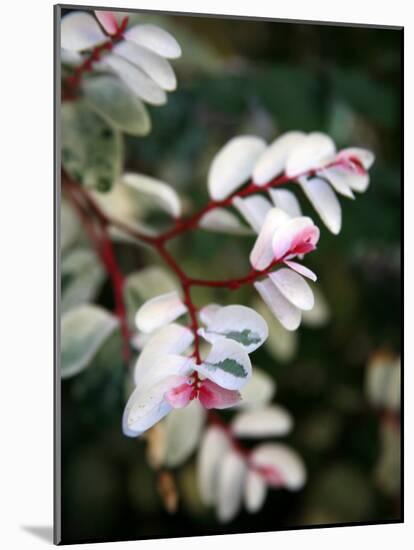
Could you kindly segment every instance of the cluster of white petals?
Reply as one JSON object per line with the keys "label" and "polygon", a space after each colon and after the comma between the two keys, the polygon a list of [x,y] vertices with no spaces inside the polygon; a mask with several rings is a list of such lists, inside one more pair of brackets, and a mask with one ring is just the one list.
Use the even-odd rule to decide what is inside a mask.
{"label": "cluster of white petals", "polygon": [[135,388],[126,405],[123,422],[124,434],[131,436],[138,436],[156,423],[174,409],[182,409],[191,403],[194,399],[198,399],[204,408],[226,408],[236,405],[241,400],[240,391],[251,378],[252,370],[249,354],[260,346],[266,340],[268,333],[267,325],[261,316],[250,308],[238,305],[216,308],[212,305],[208,314],[205,308],[200,316],[200,321],[205,323],[205,327],[200,328],[198,332],[211,346],[206,356],[198,363],[191,352],[190,347],[194,340],[194,334],[189,328],[173,322],[187,312],[187,307],[176,290],[151,299],[144,303],[136,314],[136,325],[139,331],[149,334],[144,344],[135,366],[134,375]]}
{"label": "cluster of white petals", "polygon": [[297,131],[290,131],[280,136],[268,145],[260,137],[248,135],[239,136],[232,139],[221,148],[212,160],[208,176],[208,190],[212,199],[218,201],[224,200],[232,195],[246,182],[251,181],[268,192],[270,201],[263,195],[254,194],[247,197],[234,197],[233,204],[254,230],[259,233],[264,218],[272,204],[279,207],[291,216],[296,217],[301,215],[301,210],[297,199],[290,191],[271,188],[271,182],[282,176],[299,185],[327,228],[334,234],[339,233],[342,224],[341,209],[336,193],[354,199],[354,193],[365,192],[369,184],[368,171],[374,161],[373,153],[363,148],[346,148],[337,152],[333,140],[327,135],[320,132],[305,133]]}
{"label": "cluster of white petals", "polygon": [[[218,519],[223,523],[231,521],[240,510],[243,503],[248,513],[254,513],[260,510],[265,500],[268,488],[283,489],[294,491],[302,488],[306,480],[306,472],[303,462],[297,453],[285,444],[275,442],[258,444],[249,451],[243,450],[235,443],[236,439],[243,438],[252,440],[285,436],[290,432],[293,426],[292,416],[282,407],[270,404],[275,388],[271,388],[264,399],[253,399],[244,410],[234,416],[228,429],[217,423],[209,426],[203,436],[197,460],[197,479],[202,500],[206,505],[215,507]],[[252,386],[252,395],[257,395],[258,383],[269,389],[268,382],[259,381],[253,384],[254,378],[246,387]],[[255,372],[262,373],[257,368]]]}
{"label": "cluster of white petals", "polygon": [[95,17],[90,13],[83,11],[76,11],[62,17],[61,33],[62,60],[74,64],[82,63],[84,52],[111,41],[111,37],[117,37],[115,42],[110,49],[95,66],[100,71],[112,73],[118,77],[131,91],[140,100],[153,105],[161,105],[166,103],[167,98],[166,92],[175,90],[177,81],[173,68],[168,60],[180,57],[181,49],[178,43],[170,33],[155,25],[142,23],[134,26],[120,33],[120,25],[126,14],[107,11],[95,11]]}
{"label": "cluster of white petals", "polygon": [[[270,270],[273,264],[277,269],[255,284],[257,290],[274,315],[287,330],[296,330],[301,323],[302,312],[312,310],[314,303],[313,293],[305,279],[316,281],[316,275],[309,269],[297,261],[316,248],[321,232],[310,217],[303,215],[299,202],[292,191],[271,186],[281,176],[283,182],[290,181],[302,190],[327,228],[335,235],[340,232],[342,221],[342,215],[337,193],[349,198],[354,198],[354,192],[365,192],[369,183],[368,170],[374,162],[374,156],[370,151],[359,148],[347,148],[337,152],[333,139],[320,132],[305,133],[297,131],[284,133],[269,145],[260,137],[247,135],[231,139],[214,157],[208,174],[208,187],[211,198],[216,201],[222,201],[234,195],[231,202],[254,232],[258,234],[250,255],[251,266],[258,271]],[[246,228],[231,214],[220,208],[213,217],[209,211],[201,220],[200,227],[242,234]],[[237,190],[248,181],[255,184],[259,191],[242,197],[236,194]],[[259,194],[261,186],[264,192]]]}

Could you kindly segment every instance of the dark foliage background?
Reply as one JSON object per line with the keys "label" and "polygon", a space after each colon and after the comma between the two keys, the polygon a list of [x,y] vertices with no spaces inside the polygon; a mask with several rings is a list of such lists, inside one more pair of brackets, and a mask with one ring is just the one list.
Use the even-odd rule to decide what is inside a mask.
{"label": "dark foliage background", "polygon": [[[264,349],[255,354],[255,363],[275,377],[278,386],[277,401],[288,408],[295,419],[295,429],[287,441],[301,453],[307,465],[309,480],[304,490],[296,494],[272,490],[258,515],[241,514],[229,526],[219,526],[213,512],[202,507],[196,492],[193,459],[176,472],[176,483],[181,499],[177,514],[170,516],[164,509],[158,492],[156,476],[144,460],[145,443],[123,437],[120,427],[125,398],[125,373],[115,360],[108,366],[111,350],[102,351],[102,369],[90,370],[62,384],[62,498],[63,540],[69,542],[196,535],[224,532],[260,531],[319,524],[390,521],[400,519],[399,468],[388,473],[397,479],[397,488],[390,491],[376,473],[383,451],[380,436],[380,414],[370,406],[364,387],[366,366],[373,353],[384,349],[396,355],[400,354],[401,332],[400,230],[401,204],[401,74],[402,32],[398,30],[298,23],[144,14],[140,18],[153,20],[173,32],[183,47],[183,57],[174,64],[178,75],[178,87],[164,107],[150,109],[154,128],[148,138],[126,138],[126,168],[158,177],[173,185],[187,201],[188,213],[206,202],[206,173],[213,154],[228,138],[241,133],[256,133],[269,139],[290,129],[319,130],[330,134],[339,146],[358,145],[373,149],[377,158],[367,193],[352,201],[342,200],[344,225],[339,237],[323,229],[318,252],[309,256],[308,265],[319,274],[319,285],[329,305],[330,321],[320,328],[300,327],[296,352],[287,360],[278,360]],[[246,272],[251,239],[196,232],[174,243],[174,250],[184,267],[195,274],[229,277]],[[126,273],[158,261],[152,254],[119,244],[116,251]],[[255,293],[245,288],[230,296],[208,290],[199,295],[199,300],[251,303]],[[113,305],[110,286],[105,284],[97,301],[110,309]],[[299,193],[302,206],[317,219]],[[398,436],[391,449],[398,457]]]}

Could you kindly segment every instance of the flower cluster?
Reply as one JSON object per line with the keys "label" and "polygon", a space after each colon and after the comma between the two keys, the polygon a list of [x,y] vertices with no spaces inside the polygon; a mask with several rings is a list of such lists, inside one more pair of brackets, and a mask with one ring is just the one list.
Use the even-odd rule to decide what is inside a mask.
{"label": "flower cluster", "polygon": [[240,399],[239,391],[251,377],[252,369],[249,354],[260,346],[268,336],[267,325],[261,316],[253,310],[244,306],[236,305],[220,308],[205,329],[200,328],[199,333],[206,341],[212,344],[205,358],[201,361],[196,361],[193,355],[186,353],[194,340],[194,334],[189,328],[172,322],[185,313],[187,308],[180,298],[177,292],[171,292],[147,301],[138,311],[136,317],[137,328],[144,332],[153,332],[140,354],[134,370],[134,379],[136,387],[126,406],[124,416],[124,434],[137,437],[165,416],[174,408],[182,408],[197,398],[205,408],[228,408],[238,403]]}
{"label": "flower cluster", "polygon": [[[247,451],[238,440],[284,437],[292,429],[293,421],[287,410],[272,404],[274,381],[258,368],[252,368],[250,355],[266,341],[270,329],[264,318],[251,307],[211,303],[197,308],[191,294],[193,286],[215,287],[233,290],[250,283],[285,330],[294,331],[299,327],[303,316],[314,307],[315,297],[308,280],[315,282],[318,276],[302,263],[318,244],[321,232],[311,217],[304,215],[294,189],[302,192],[330,233],[339,234],[343,222],[338,194],[350,199],[369,188],[369,171],[375,156],[361,147],[338,150],[330,137],[320,132],[289,131],[268,144],[259,136],[239,135],[224,145],[213,158],[206,179],[210,200],[205,207],[186,219],[177,191],[165,183],[142,174],[122,173],[120,131],[143,136],[151,126],[144,104],[161,105],[167,101],[167,93],[176,89],[176,77],[169,60],[180,57],[181,49],[174,37],[156,25],[141,23],[128,28],[128,18],[123,13],[74,11],[62,18],[61,31],[62,61],[64,65],[63,95],[66,100],[82,99],[65,103],[62,114],[64,140],[62,158],[67,192],[97,248],[97,252],[113,283],[116,316],[85,304],[68,312],[62,323],[62,345],[65,376],[73,376],[86,367],[102,342],[120,325],[128,364],[131,341],[138,342],[139,354],[133,370],[134,388],[126,404],[123,417],[123,434],[134,438],[146,433],[153,456],[151,461],[155,466],[176,467],[190,456],[200,444],[197,461],[198,483],[204,504],[215,507],[220,522],[233,520],[243,502],[249,513],[258,511],[265,500],[267,488],[299,490],[306,481],[305,467],[296,452],[280,442],[260,443]],[[255,237],[249,256],[250,272],[238,279],[211,280],[193,278],[184,272],[165,244],[172,239],[195,229]],[[177,277],[174,286],[148,295],[133,307],[138,333],[131,339],[124,300],[125,284],[110,241],[114,237],[151,246]],[[383,393],[383,379],[388,379],[389,368],[374,366],[367,375],[367,387],[374,403],[396,409],[399,370],[393,368],[391,390]],[[174,224],[162,233],[143,224],[143,203],[162,209],[173,218]],[[232,409],[236,412],[228,425],[212,409]],[[108,162],[95,167],[94,158],[105,158]],[[109,137],[103,145],[97,138],[98,134]],[[100,132],[84,132],[98,125]],[[77,345],[83,353],[71,353]]]}
{"label": "flower cluster", "polygon": [[[135,97],[136,101],[143,102],[153,105],[164,105],[167,100],[167,93],[176,89],[177,79],[169,60],[180,57],[181,53],[180,45],[171,34],[156,25],[141,23],[127,29],[128,17],[123,13],[116,13],[108,11],[95,11],[93,15],[83,11],[75,11],[62,18],[61,31],[61,55],[63,63],[76,67],[74,74],[70,75],[66,83],[73,87],[80,84],[80,75],[94,68],[97,74],[93,79],[86,79],[81,83],[84,93],[101,107],[108,99],[108,80],[106,74],[115,76]],[[110,100],[121,102],[126,94],[118,84],[116,96]]]}
{"label": "flower cluster", "polygon": [[299,490],[306,482],[306,472],[303,462],[297,453],[285,444],[273,442],[260,444],[248,450],[240,446],[238,438],[253,440],[278,437],[286,435],[291,431],[293,424],[292,416],[282,407],[269,404],[273,396],[273,390],[261,403],[256,401],[247,403],[244,410],[236,414],[228,426],[213,421],[203,436],[197,460],[198,483],[203,502],[208,506],[214,506],[219,520],[223,522],[231,521],[237,514],[243,501],[248,512],[255,513],[262,507],[268,488],[278,489]]}

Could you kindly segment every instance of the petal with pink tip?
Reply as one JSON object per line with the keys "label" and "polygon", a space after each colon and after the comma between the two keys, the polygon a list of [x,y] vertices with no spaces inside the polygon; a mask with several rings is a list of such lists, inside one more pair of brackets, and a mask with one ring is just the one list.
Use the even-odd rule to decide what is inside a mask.
{"label": "petal with pink tip", "polygon": [[294,271],[288,268],[282,268],[268,275],[269,278],[286,299],[301,310],[311,310],[314,304],[314,299],[312,291],[310,287],[303,277]]}
{"label": "petal with pink tip", "polygon": [[338,152],[338,158],[350,158],[354,157],[359,161],[366,170],[370,169],[375,160],[375,155],[369,150],[361,148],[356,147],[347,148],[343,149]]}
{"label": "petal with pink tip", "polygon": [[182,315],[187,312],[187,308],[182,301],[177,291],[173,291],[153,298],[145,302],[138,310],[135,317],[135,322],[138,329],[145,333],[149,333],[173,321]]}
{"label": "petal with pink tip", "polygon": [[298,273],[303,276],[313,281],[314,282],[316,282],[317,278],[316,274],[313,271],[299,263],[290,260],[286,260],[284,263],[290,268]]}
{"label": "petal with pink tip", "polygon": [[235,197],[232,202],[233,205],[240,213],[250,225],[256,233],[259,233],[262,227],[267,214],[272,207],[271,203],[264,197],[260,195],[252,195],[252,196],[243,198],[241,197]]}
{"label": "petal with pink tip", "polygon": [[301,320],[301,311],[284,297],[270,279],[265,279],[265,280],[254,283],[255,288],[274,315],[287,330],[296,330],[300,324]]}
{"label": "petal with pink tip", "polygon": [[330,161],[335,153],[335,145],[333,141],[328,135],[318,132],[312,132],[299,142],[297,146],[293,148],[286,162],[286,174],[291,177],[299,175],[310,170],[322,167],[329,161]]}
{"label": "petal with pink tip", "polygon": [[276,261],[285,258],[289,259],[299,255],[308,253],[314,250],[319,239],[320,233],[318,228],[309,217],[302,217],[291,219],[283,225],[277,228],[274,232],[272,238],[272,244],[273,256]]}
{"label": "petal with pink tip", "polygon": [[108,40],[108,38],[102,31],[94,17],[89,13],[79,11],[75,11],[63,17],[61,23],[61,47],[71,51],[80,51],[91,48]]}
{"label": "petal with pink tip", "polygon": [[342,220],[341,207],[337,197],[335,193],[327,182],[320,178],[315,177],[311,179],[299,178],[300,184],[305,194],[315,209],[326,226],[333,234],[337,234],[340,232]]}
{"label": "petal with pink tip", "polygon": [[113,12],[109,11],[95,10],[95,15],[99,22],[107,33],[111,35],[115,34],[118,29],[118,23],[116,18]]}
{"label": "petal with pink tip", "polygon": [[287,222],[290,218],[285,212],[278,208],[272,208],[267,214],[262,227],[250,255],[250,261],[252,266],[259,271],[266,269],[272,262],[274,258],[272,243],[275,232]]}
{"label": "petal with pink tip", "polygon": [[193,387],[191,378],[183,378],[182,383],[168,390],[165,395],[166,400],[173,408],[178,409],[182,408],[187,406],[194,394],[195,391]]}
{"label": "petal with pink tip", "polygon": [[270,443],[257,446],[252,452],[250,456],[251,463],[255,466],[261,469],[265,473],[265,477],[269,484],[275,487],[284,487],[293,491],[301,489],[305,483],[306,479],[306,471],[302,460],[297,453],[287,446],[283,444]]}
{"label": "petal with pink tip", "polygon": [[206,409],[225,409],[236,405],[240,400],[240,393],[237,391],[225,389],[206,378],[202,383],[199,392],[199,400]]}

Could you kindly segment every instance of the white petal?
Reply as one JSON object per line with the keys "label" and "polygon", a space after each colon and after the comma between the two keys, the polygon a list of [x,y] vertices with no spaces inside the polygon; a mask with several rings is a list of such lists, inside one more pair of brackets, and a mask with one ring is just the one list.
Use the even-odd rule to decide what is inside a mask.
{"label": "white petal", "polygon": [[201,498],[206,505],[211,505],[217,500],[218,484],[218,472],[220,463],[224,456],[231,446],[231,442],[223,429],[214,426],[208,428],[203,438],[197,460],[197,477]]}
{"label": "white petal", "polygon": [[301,275],[309,279],[314,282],[318,279],[316,275],[313,271],[301,264],[294,261],[286,260],[283,262],[291,269],[295,271]]}
{"label": "white petal", "polygon": [[141,24],[130,28],[124,33],[124,37],[128,40],[145,47],[166,58],[178,58],[181,54],[181,50],[180,46],[174,37],[168,32],[157,26],[149,24]]}
{"label": "white petal", "polygon": [[354,147],[346,148],[339,151],[338,155],[342,156],[355,157],[357,158],[365,169],[366,170],[370,169],[375,160],[375,156],[370,150]]}
{"label": "white petal", "polygon": [[165,422],[166,450],[165,451],[165,466],[173,468],[185,462],[195,450],[200,439],[205,420],[206,413],[199,400],[195,399],[187,406],[181,409],[174,409],[168,416]]}
{"label": "white petal", "polygon": [[218,304],[212,303],[207,305],[200,309],[199,314],[199,316],[200,320],[203,324],[208,326],[212,322],[214,317],[216,314],[223,306],[222,306]]}
{"label": "white petal", "polygon": [[318,132],[312,132],[301,141],[293,149],[288,157],[286,165],[286,174],[291,177],[299,175],[312,169],[320,168],[330,160],[335,153],[335,145],[332,139],[325,134]]}
{"label": "white petal", "polygon": [[245,198],[239,197],[235,197],[232,202],[233,206],[237,208],[237,209],[254,230],[258,234],[262,227],[267,214],[272,207],[271,203],[266,198],[261,195],[253,195]]}
{"label": "white petal", "polygon": [[222,339],[229,339],[237,342],[244,347],[247,352],[250,353],[260,347],[266,339],[268,335],[268,330],[267,325],[263,318],[253,309],[242,305],[231,305],[220,308],[214,316],[207,328],[200,328],[198,332],[205,339],[212,344]]}
{"label": "white petal", "polygon": [[238,390],[244,386],[251,377],[252,369],[248,354],[242,346],[233,340],[222,338],[214,343],[209,354],[203,363],[199,365],[195,365],[194,369],[223,388],[231,390]]}
{"label": "white petal", "polygon": [[151,387],[143,389],[139,386],[137,386],[127,402],[123,417],[123,430],[125,435],[132,436],[137,436],[144,432],[155,424],[170,412],[172,408],[164,399],[165,393],[177,384],[177,377],[171,376]]}
{"label": "white petal", "polygon": [[245,462],[239,454],[230,449],[224,457],[219,467],[218,483],[217,513],[219,521],[224,523],[232,520],[237,514],[240,508],[242,500],[247,472],[247,467]]}
{"label": "white petal", "polygon": [[370,178],[368,173],[363,174],[355,172],[350,172],[348,175],[348,183],[352,190],[359,193],[364,193],[368,187],[370,182]]}
{"label": "white petal", "polygon": [[301,313],[300,309],[296,307],[283,296],[269,278],[265,280],[256,282],[254,285],[256,289],[264,301],[275,316],[287,330],[296,330],[300,324],[301,320]]}
{"label": "white petal", "polygon": [[[271,357],[281,363],[285,363],[292,360],[298,348],[298,336],[296,332],[290,331],[284,327],[265,303],[258,296],[253,303],[255,308],[265,319],[269,328],[269,336],[265,344],[265,346]],[[253,376],[257,369],[253,367]]]}
{"label": "white petal", "polygon": [[83,57],[80,53],[62,48],[61,49],[61,55],[60,59],[63,64],[74,65],[80,65],[83,61]]}
{"label": "white petal", "polygon": [[244,226],[236,216],[223,208],[217,208],[206,213],[201,219],[199,223],[200,227],[211,231],[237,235],[248,235],[253,232],[248,227]]}
{"label": "white petal", "polygon": [[308,283],[299,274],[292,270],[287,268],[283,268],[267,275],[287,300],[300,309],[305,310],[311,310],[314,304],[314,299],[312,291]]}
{"label": "white petal", "polygon": [[126,173],[122,175],[120,182],[125,185],[132,188],[142,195],[144,199],[147,198],[151,199],[159,205],[163,209],[174,217],[178,218],[181,214],[181,202],[176,192],[170,185],[148,176],[134,173]]}
{"label": "white petal", "polygon": [[341,207],[337,197],[335,193],[327,182],[319,178],[314,178],[307,180],[304,178],[300,178],[300,184],[305,194],[315,209],[326,226],[333,234],[337,234],[340,232],[342,220]]}
{"label": "white petal", "polygon": [[[148,373],[152,371],[154,365],[159,363],[161,358],[168,355],[178,355],[185,352],[194,340],[193,332],[186,327],[174,323],[164,327],[152,334],[138,358],[134,372],[134,380],[136,384],[143,384]],[[180,366],[178,362],[174,361],[177,365],[179,370],[175,374],[182,374]]]}
{"label": "white petal", "polygon": [[353,174],[349,172],[349,170],[339,166],[333,166],[321,170],[317,172],[317,175],[322,178],[328,180],[336,192],[348,198],[355,198],[350,185],[350,180]]}
{"label": "white petal", "polygon": [[298,217],[302,216],[302,212],[298,201],[295,195],[290,191],[283,189],[269,189],[268,191],[273,202],[275,206],[281,209],[286,212],[289,216],[293,217]]}
{"label": "white petal", "polygon": [[193,372],[195,363],[191,357],[185,357],[181,355],[171,355],[157,356],[154,361],[149,364],[147,360],[144,362],[138,360],[134,372],[137,386],[143,391],[148,390],[152,387],[161,382],[170,376],[175,376],[180,377],[180,385],[183,382],[182,377],[187,377]]}
{"label": "white petal", "polygon": [[240,391],[241,397],[241,401],[237,408],[250,409],[260,408],[268,404],[272,399],[276,390],[276,386],[273,378],[260,368],[254,367],[252,371],[252,376],[250,380]]}
{"label": "white petal", "polygon": [[250,255],[250,261],[252,266],[259,271],[266,269],[272,262],[274,258],[272,243],[275,231],[290,219],[288,215],[282,210],[278,208],[272,208],[267,214],[262,227]]}
{"label": "white petal", "polygon": [[175,90],[177,82],[175,74],[170,64],[167,60],[150,50],[133,42],[123,41],[113,47],[114,53],[124,58],[141,69],[155,82],[163,89],[169,91]]}
{"label": "white petal", "polygon": [[231,423],[231,427],[232,433],[238,437],[255,438],[262,438],[278,436],[283,436],[289,433],[292,429],[293,421],[291,416],[286,409],[276,405],[272,405],[265,408],[242,412],[237,414],[233,419]]}
{"label": "white petal", "polygon": [[250,178],[255,163],[257,159],[266,147],[265,141],[258,137],[246,135],[236,137],[232,139],[224,145],[214,157],[209,169],[208,178],[208,187],[211,198],[218,201],[226,198],[234,192],[239,187]]}
{"label": "white petal", "polygon": [[255,165],[253,173],[253,180],[257,185],[261,186],[269,182],[285,170],[286,160],[293,149],[305,138],[304,132],[292,131],[284,134],[271,143],[267,149],[262,154]]}
{"label": "white petal", "polygon": [[261,445],[255,448],[250,455],[251,462],[258,467],[273,467],[280,475],[282,486],[290,490],[298,490],[302,488],[306,480],[306,471],[302,460],[297,453],[285,445],[281,444],[274,444],[270,443]]}
{"label": "white petal", "polygon": [[105,65],[109,66],[134,93],[141,99],[150,104],[157,105],[161,105],[165,104],[167,99],[165,91],[146,75],[143,71],[120,56],[114,54],[110,54],[105,57],[104,61]]}
{"label": "white petal", "polygon": [[103,33],[94,17],[89,13],[77,11],[68,14],[62,18],[61,25],[61,46],[67,50],[78,51],[91,48],[99,44],[107,41],[108,37]]}
{"label": "white petal", "polygon": [[138,330],[148,333],[153,331],[173,321],[182,315],[187,312],[187,308],[181,300],[177,291],[173,291],[153,298],[144,303],[136,313],[135,322]]}
{"label": "white petal", "polygon": [[115,34],[118,29],[118,24],[115,15],[112,11],[102,10],[95,10],[94,12],[96,17],[100,23],[107,33],[111,34]]}
{"label": "white petal", "polygon": [[317,285],[313,285],[314,300],[315,302],[314,307],[308,311],[304,311],[302,317],[304,325],[305,324],[312,327],[319,327],[325,325],[329,320],[331,315],[329,306],[325,298]]}
{"label": "white petal", "polygon": [[247,474],[245,486],[244,491],[244,500],[246,508],[249,513],[254,513],[260,510],[261,506],[262,507],[266,497],[267,489],[266,483],[261,475],[253,470],[249,470]]}

